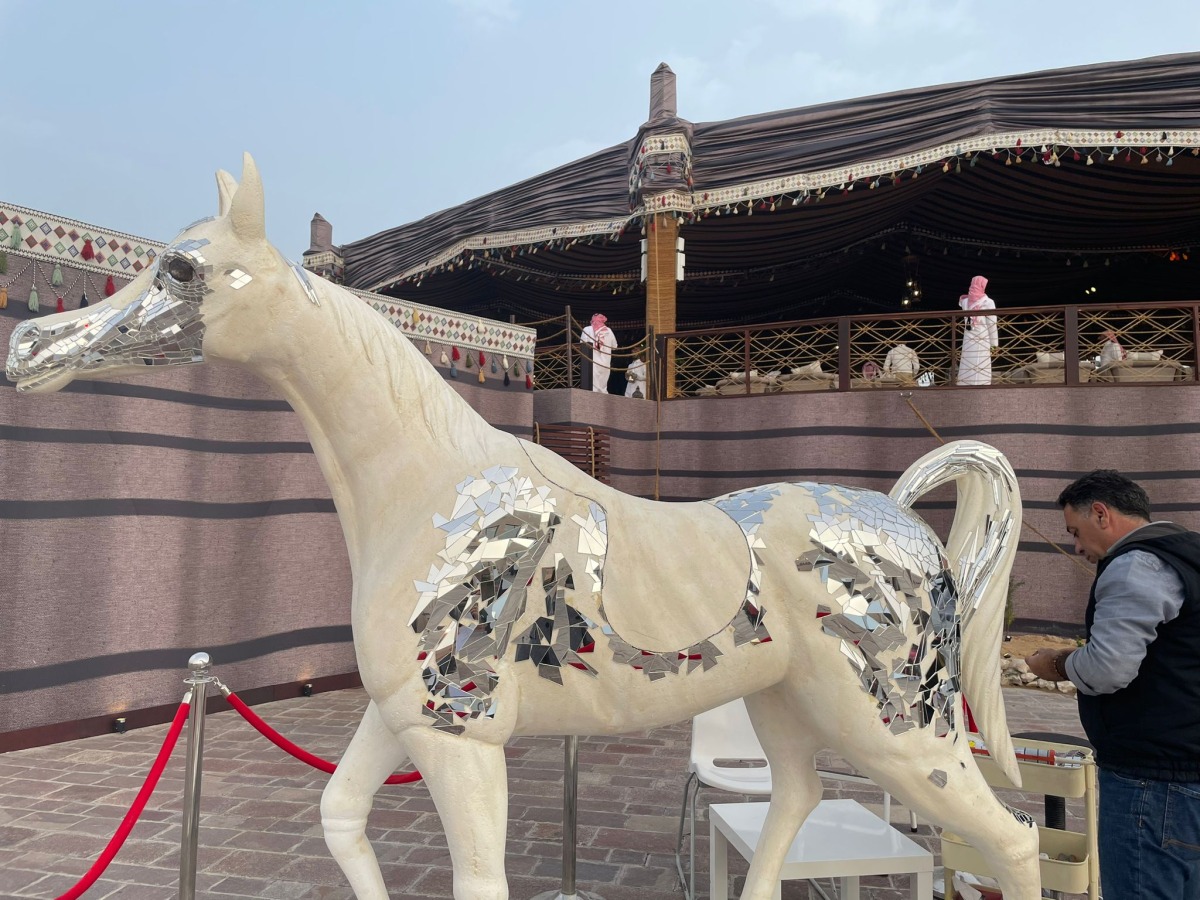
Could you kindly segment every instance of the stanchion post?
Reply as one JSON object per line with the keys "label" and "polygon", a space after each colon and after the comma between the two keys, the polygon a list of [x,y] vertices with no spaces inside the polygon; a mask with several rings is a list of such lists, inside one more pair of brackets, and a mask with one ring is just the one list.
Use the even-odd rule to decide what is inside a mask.
{"label": "stanchion post", "polygon": [[214,679],[210,672],[211,659],[208,653],[198,652],[189,659],[190,676],[183,681],[192,686],[193,696],[190,711],[181,842],[179,894],[180,900],[194,900],[197,863],[198,835],[201,786],[203,740],[207,687]]}
{"label": "stanchion post", "polygon": [[578,766],[578,736],[571,735],[564,738],[563,830],[562,849],[563,870],[561,890],[553,890],[536,895],[532,900],[603,900],[598,895],[588,892],[576,892],[576,865]]}
{"label": "stanchion post", "polygon": [[568,897],[574,897],[576,886],[576,866],[578,761],[578,736],[570,735],[564,739],[564,781],[562,857],[563,864],[562,893]]}

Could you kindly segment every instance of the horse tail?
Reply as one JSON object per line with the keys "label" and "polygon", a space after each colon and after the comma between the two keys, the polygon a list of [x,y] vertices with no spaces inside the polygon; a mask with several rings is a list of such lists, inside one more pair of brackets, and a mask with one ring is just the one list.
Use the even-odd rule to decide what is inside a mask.
{"label": "horse tail", "polygon": [[1014,784],[1020,786],[1020,778],[1001,694],[1000,653],[1010,570],[1017,548],[1022,516],[1019,489],[1014,470],[997,449],[977,441],[955,441],[936,449],[912,464],[889,493],[900,506],[910,508],[917,498],[953,480],[957,485],[957,505],[945,550],[957,588],[957,607],[961,630],[961,687],[977,725],[986,739],[990,755]]}

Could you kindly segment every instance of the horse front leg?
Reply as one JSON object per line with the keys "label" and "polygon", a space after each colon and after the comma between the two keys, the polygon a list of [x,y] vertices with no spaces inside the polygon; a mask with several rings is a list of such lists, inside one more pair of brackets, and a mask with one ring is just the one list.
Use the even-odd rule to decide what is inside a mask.
{"label": "horse front leg", "polygon": [[388,776],[405,761],[406,754],[396,735],[388,729],[375,703],[371,700],[352,740],[323,793],[321,803],[322,825],[327,846],[348,880],[358,900],[387,900],[387,893],[375,854],[365,835],[365,828],[375,794]]}
{"label": "horse front leg", "polygon": [[505,871],[505,852],[508,800],[506,763],[502,744],[489,743],[463,735],[453,735],[420,725],[404,731],[403,738],[411,758],[423,775],[442,822],[453,865],[453,892],[456,900],[508,900],[508,889]]}
{"label": "horse front leg", "polygon": [[819,746],[800,717],[787,685],[778,685],[745,698],[755,732],[771,766],[772,774],[772,789],[769,807],[747,876],[742,894],[743,900],[767,900],[778,895],[782,865],[799,829],[822,798],[823,787],[815,768],[814,759]]}

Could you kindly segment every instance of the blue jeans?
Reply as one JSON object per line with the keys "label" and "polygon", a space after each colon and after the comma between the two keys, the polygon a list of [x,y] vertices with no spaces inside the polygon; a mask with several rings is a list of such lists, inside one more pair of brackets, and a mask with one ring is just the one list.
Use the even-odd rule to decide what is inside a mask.
{"label": "blue jeans", "polygon": [[1200,783],[1180,783],[1134,778],[1108,771],[1101,767],[1099,771],[1099,859],[1104,900],[1200,900]]}

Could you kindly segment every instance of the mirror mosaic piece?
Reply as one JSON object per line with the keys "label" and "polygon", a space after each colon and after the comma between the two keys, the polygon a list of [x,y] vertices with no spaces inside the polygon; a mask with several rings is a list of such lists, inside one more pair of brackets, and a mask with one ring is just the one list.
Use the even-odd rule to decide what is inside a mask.
{"label": "mirror mosaic piece", "polygon": [[[920,484],[920,494],[956,480],[969,472],[977,472],[988,476],[995,507],[1004,508],[1001,498],[1001,490],[1017,490],[1001,453],[993,447],[975,442],[965,442],[946,458],[917,467],[915,478],[911,479],[909,491],[917,490],[915,485]],[[1007,512],[1000,518],[987,517],[981,528],[974,529],[959,555],[960,577],[959,591],[961,595],[980,598],[995,579],[999,562],[1003,557],[1001,550],[1013,538],[1014,518]],[[916,494],[900,491],[894,498],[901,507],[910,507],[917,498]],[[963,627],[973,618],[976,607],[975,603],[962,611]],[[1006,485],[996,475],[1008,480]]]}
{"label": "mirror mosaic piece", "polygon": [[[460,734],[464,720],[496,714],[496,701],[492,696],[499,679],[491,663],[506,651],[511,630],[526,608],[527,589],[561,519],[547,488],[534,488],[531,479],[519,476],[517,468],[496,466],[456,485],[457,500],[449,518],[436,514],[432,524],[446,533],[446,547],[438,554],[443,564],[431,566],[426,581],[414,582],[420,595],[409,624],[421,637],[418,656],[429,695],[424,712],[436,727]],[[548,606],[558,598],[557,580],[548,593],[547,616],[554,622],[555,611]],[[564,572],[563,588],[571,573]]]}
{"label": "mirror mosaic piece", "polygon": [[308,299],[316,306],[321,306],[320,301],[312,282],[308,271],[298,264],[290,261],[287,262],[293,274],[299,281]]}
{"label": "mirror mosaic piece", "polygon": [[[213,272],[202,251],[209,241],[191,239],[167,248],[152,264],[152,283],[136,299],[119,309],[106,302],[94,305],[86,317],[45,325],[34,319],[15,328],[10,338],[10,352],[7,370],[10,381],[29,379],[20,386],[27,391],[46,381],[61,378],[63,372],[77,373],[126,365],[167,366],[202,362],[203,326],[199,303],[213,290],[208,286]],[[38,378],[29,378],[36,372],[44,373]]]}
{"label": "mirror mosaic piece", "polygon": [[818,608],[817,615],[824,632],[840,640],[840,648],[865,690],[877,702],[880,718],[894,734],[940,722],[952,731],[957,711],[961,630],[954,582],[935,535],[922,520],[884,495],[837,485],[803,484],[817,502],[818,512],[808,517],[813,526],[809,536],[817,548],[798,557],[797,570],[816,572],[833,601]]}
{"label": "mirror mosaic piece", "polygon": [[542,586],[545,593],[545,616],[539,617],[532,626],[516,639],[516,661],[529,660],[536,665],[540,676],[562,684],[561,667],[568,666],[583,670],[594,677],[598,672],[579,655],[592,653],[596,645],[591,633],[597,626],[567,603],[567,591],[575,590],[570,566],[560,554],[555,554],[555,566],[542,568]]}
{"label": "mirror mosaic piece", "polygon": [[1011,806],[1005,803],[1004,806],[1013,817],[1021,824],[1031,829],[1037,829],[1036,821],[1033,816],[1025,811]]}
{"label": "mirror mosaic piece", "polygon": [[578,552],[585,558],[586,571],[591,579],[592,592],[597,604],[598,626],[585,619],[589,626],[603,634],[613,654],[613,660],[642,672],[650,680],[657,680],[671,674],[682,673],[687,674],[699,668],[704,671],[711,669],[722,654],[711,640],[703,640],[682,650],[652,651],[636,647],[622,638],[611,625],[604,610],[603,599],[603,567],[608,548],[607,519],[605,512],[597,503],[590,502],[587,517],[574,516],[571,521],[579,528]]}
{"label": "mirror mosaic piece", "polygon": [[763,516],[771,507],[772,501],[781,494],[778,488],[769,485],[738,491],[710,501],[734,520],[742,531],[748,546],[750,558],[750,568],[745,599],[739,612],[732,622],[735,646],[751,643],[770,642],[771,636],[763,623],[767,612],[758,601],[761,584],[761,558],[759,554],[766,546],[757,533],[763,522]]}

